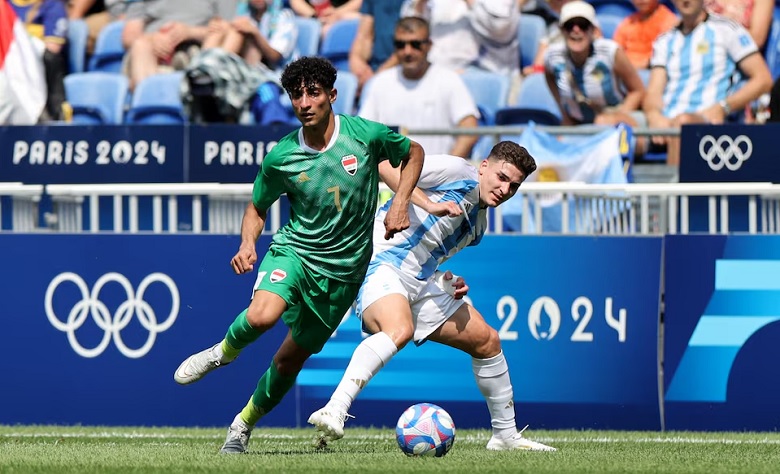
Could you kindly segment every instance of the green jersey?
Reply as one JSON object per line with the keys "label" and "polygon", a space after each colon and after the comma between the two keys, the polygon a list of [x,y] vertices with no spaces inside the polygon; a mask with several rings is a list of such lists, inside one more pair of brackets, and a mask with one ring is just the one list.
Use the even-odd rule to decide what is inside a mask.
{"label": "green jersey", "polygon": [[381,124],[357,117],[338,115],[335,119],[335,132],[330,142],[322,152],[307,147],[304,142],[302,128],[288,134],[266,155],[254,183],[253,202],[258,209],[268,209],[283,193],[287,194],[291,207],[290,220],[273,238],[273,245],[283,245],[295,250],[305,265],[327,277],[341,281],[358,283],[362,281],[372,252],[373,217],[376,209],[378,186],[378,163],[387,158],[395,168],[409,152],[410,140]]}

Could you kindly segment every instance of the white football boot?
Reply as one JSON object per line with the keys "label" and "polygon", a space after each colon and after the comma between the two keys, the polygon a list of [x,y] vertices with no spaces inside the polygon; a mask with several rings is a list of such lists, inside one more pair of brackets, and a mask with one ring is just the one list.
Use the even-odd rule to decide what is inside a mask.
{"label": "white football boot", "polygon": [[209,348],[190,356],[181,363],[174,375],[174,380],[179,384],[184,385],[193,383],[199,380],[209,372],[223,365],[227,365],[231,361],[224,361],[220,342]]}
{"label": "white football boot", "polygon": [[240,413],[234,419],[228,429],[227,436],[225,442],[220,450],[220,453],[225,454],[239,454],[247,452],[249,440],[253,427],[250,427],[240,419]]}
{"label": "white football boot", "polygon": [[347,417],[354,418],[345,412],[338,410],[326,405],[326,406],[312,413],[308,419],[308,423],[314,425],[321,433],[321,437],[330,440],[336,440],[341,439],[344,435],[344,425]]}
{"label": "white football boot", "polygon": [[528,426],[514,435],[505,439],[499,438],[493,435],[487,444],[486,448],[493,451],[514,450],[541,451],[557,451],[556,448],[537,442],[528,439],[523,436],[523,432]]}

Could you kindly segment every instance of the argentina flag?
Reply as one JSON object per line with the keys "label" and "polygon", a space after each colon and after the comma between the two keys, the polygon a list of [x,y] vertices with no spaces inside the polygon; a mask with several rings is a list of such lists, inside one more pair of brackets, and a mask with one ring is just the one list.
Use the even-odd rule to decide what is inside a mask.
{"label": "argentina flag", "polygon": [[[596,184],[624,184],[628,182],[623,160],[623,156],[630,156],[630,128],[622,125],[593,135],[580,137],[568,137],[564,140],[560,140],[555,136],[537,129],[531,123],[516,140],[521,145],[525,147],[536,160],[537,170],[525,182],[578,182]],[[539,195],[542,217],[542,228],[544,232],[562,232],[561,206],[562,194]],[[502,206],[503,224],[505,229],[511,231],[520,231],[522,226],[522,193],[519,192]],[[529,232],[536,232],[534,221],[534,202],[529,206],[531,211]],[[569,230],[578,229],[578,224],[575,220],[575,212],[569,214]]]}

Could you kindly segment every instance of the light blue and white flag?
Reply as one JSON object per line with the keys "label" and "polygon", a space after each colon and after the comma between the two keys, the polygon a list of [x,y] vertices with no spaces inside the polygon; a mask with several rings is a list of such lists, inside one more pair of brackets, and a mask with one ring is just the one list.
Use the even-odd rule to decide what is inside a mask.
{"label": "light blue and white flag", "polygon": [[[570,137],[563,141],[550,134],[536,129],[531,123],[517,139],[518,143],[526,148],[535,159],[537,164],[537,170],[528,178],[527,182],[579,182],[596,184],[611,183],[626,184],[627,179],[622,156],[630,152],[626,149],[627,131],[621,127],[611,128],[597,134],[581,137]],[[561,232],[561,194],[550,194],[541,198],[543,228],[545,232]],[[519,193],[502,206],[503,223],[506,230],[521,231],[522,197]],[[574,212],[570,212],[569,229],[575,229]],[[532,233],[534,219],[532,214],[529,220]],[[531,214],[534,207],[531,202]]]}

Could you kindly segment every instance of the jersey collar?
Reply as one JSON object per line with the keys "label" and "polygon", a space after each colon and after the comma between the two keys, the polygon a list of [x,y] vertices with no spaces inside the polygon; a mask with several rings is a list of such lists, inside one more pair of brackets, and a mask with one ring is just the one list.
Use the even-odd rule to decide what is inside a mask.
{"label": "jersey collar", "polygon": [[322,150],[316,150],[312,148],[307,145],[304,139],[303,131],[303,127],[299,128],[298,135],[298,141],[301,147],[305,152],[315,154],[322,153],[328,150],[334,146],[337,140],[340,130],[340,116],[335,114],[334,113],[335,124],[334,128],[334,132],[327,146]]}

